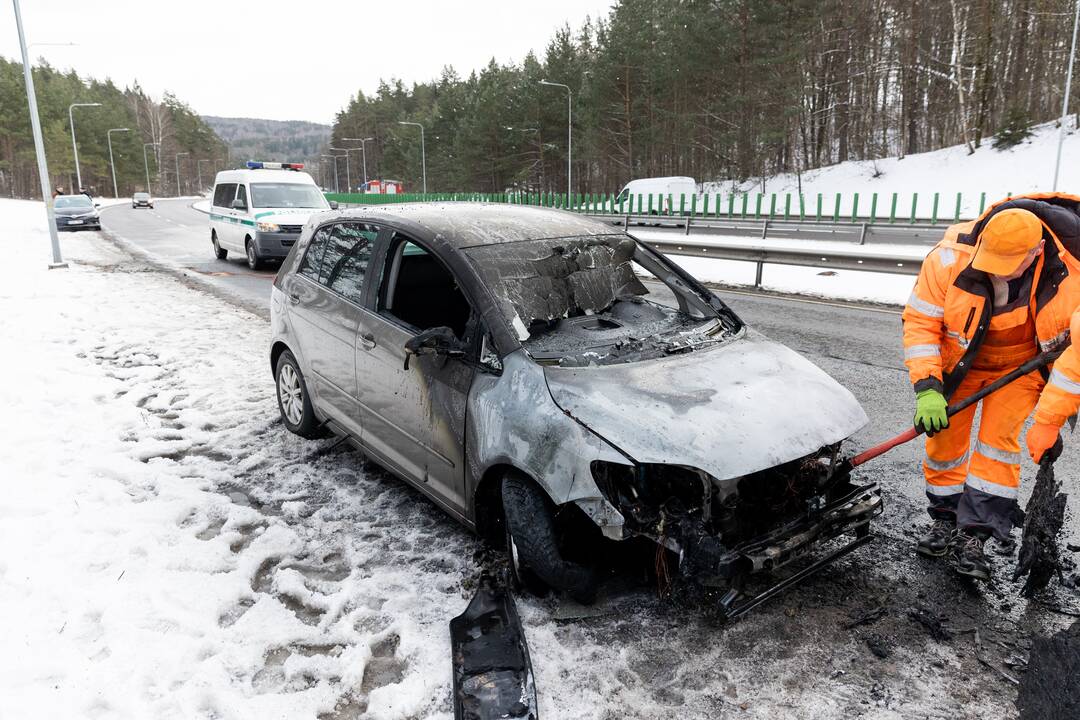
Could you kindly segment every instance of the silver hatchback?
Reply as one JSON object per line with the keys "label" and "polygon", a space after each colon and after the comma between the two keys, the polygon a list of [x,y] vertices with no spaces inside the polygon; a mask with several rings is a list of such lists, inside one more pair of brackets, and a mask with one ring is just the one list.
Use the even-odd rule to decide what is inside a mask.
{"label": "silver hatchback", "polygon": [[462,523],[508,549],[515,578],[531,588],[555,587],[584,602],[593,599],[597,575],[594,557],[584,547],[643,536],[658,544],[683,574],[709,586],[739,586],[748,575],[774,569],[843,534],[854,537],[830,559],[869,539],[869,520],[882,509],[877,486],[856,484],[839,469],[840,443],[868,421],[852,394],[803,357],[746,326],[718,297],[666,257],[609,224],[558,210],[493,204],[449,203],[382,206],[320,213],[310,219],[273,282],[271,364],[285,427],[306,438],[334,433],[346,437],[374,460],[424,493]]}

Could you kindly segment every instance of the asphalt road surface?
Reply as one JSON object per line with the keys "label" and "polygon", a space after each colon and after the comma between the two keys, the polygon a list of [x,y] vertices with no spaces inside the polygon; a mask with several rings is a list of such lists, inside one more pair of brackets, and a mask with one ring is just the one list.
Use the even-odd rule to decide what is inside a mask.
{"label": "asphalt road surface", "polygon": [[[741,698],[755,693],[731,681],[749,667],[780,694],[765,707],[739,707],[753,717],[1016,718],[1013,658],[1025,655],[1033,634],[1060,627],[1077,608],[1077,592],[1056,584],[1039,602],[1019,599],[1019,585],[1007,581],[1016,557],[994,556],[996,580],[984,586],[957,577],[943,563],[914,556],[913,534],[926,523],[920,466],[922,442],[917,440],[865,465],[857,475],[880,482],[885,492],[886,512],[876,523],[877,540],[750,614],[732,627],[721,630],[710,616],[708,603],[671,604],[646,593],[606,614],[602,606],[592,617],[561,625],[542,613],[525,612],[526,630],[581,654],[581,677],[559,679],[569,687],[591,685],[611,695],[613,712],[605,717],[723,717]],[[808,357],[857,395],[871,422],[852,439],[851,448],[863,448],[903,431],[911,422],[914,400],[902,362],[900,310],[724,290],[718,294],[752,325]],[[152,261],[182,269],[250,309],[266,308],[273,272],[252,272],[240,261],[213,259],[206,215],[190,208],[190,201],[158,201],[156,210],[132,210],[128,205],[108,209],[101,215],[106,232],[145,252]],[[588,647],[621,645],[632,671],[614,674],[589,664]],[[1057,465],[1066,490],[1077,488],[1080,442],[1071,441]],[[1025,454],[1021,503],[1026,503],[1035,473]],[[1070,519],[1065,541],[1079,542],[1078,524]],[[355,453],[342,452],[341,464],[355,463]],[[934,633],[933,624],[942,621],[949,637]],[[560,687],[540,687],[540,693],[560,693]]]}

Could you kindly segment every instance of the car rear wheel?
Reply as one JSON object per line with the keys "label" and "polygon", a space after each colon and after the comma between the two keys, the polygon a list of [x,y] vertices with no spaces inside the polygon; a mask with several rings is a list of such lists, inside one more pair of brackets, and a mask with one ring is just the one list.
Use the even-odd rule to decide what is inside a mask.
{"label": "car rear wheel", "polygon": [[502,484],[502,498],[512,579],[521,587],[536,594],[542,594],[547,587],[564,592],[580,603],[589,604],[595,601],[597,586],[596,572],[591,568],[566,560],[559,548],[553,509],[549,499],[539,486],[526,477],[512,473],[504,477]]}
{"label": "car rear wheel", "polygon": [[304,378],[297,362],[291,351],[285,350],[280,354],[275,367],[275,376],[279,411],[284,424],[290,432],[309,439],[323,437],[325,433],[315,417]]}
{"label": "car rear wheel", "polygon": [[259,255],[254,242],[249,237],[245,243],[245,247],[248,267],[254,270],[260,270],[263,266],[263,262]]}
{"label": "car rear wheel", "polygon": [[212,244],[216,259],[223,260],[227,259],[228,251],[225,249],[221,248],[216,235],[216,232],[212,232]]}

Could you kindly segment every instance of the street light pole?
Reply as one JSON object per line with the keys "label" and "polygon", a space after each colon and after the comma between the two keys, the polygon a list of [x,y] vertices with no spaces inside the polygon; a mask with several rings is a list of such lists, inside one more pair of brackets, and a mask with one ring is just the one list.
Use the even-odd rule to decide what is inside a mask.
{"label": "street light pole", "polygon": [[558,87],[566,89],[568,96],[568,182],[567,203],[569,204],[571,200],[572,182],[571,176],[572,170],[572,92],[569,86],[559,83],[550,82],[542,79],[539,84]]}
{"label": "street light pole", "polygon": [[[146,148],[149,146],[157,146],[158,143],[143,143],[144,167],[146,182],[146,192],[151,193],[151,187],[149,178],[147,157],[146,152]],[[158,163],[157,156],[155,152],[156,166]]]}
{"label": "street light pole", "polygon": [[50,183],[32,74],[22,22],[19,1],[13,0],[14,9],[23,65],[24,78],[34,141],[42,196],[46,209],[48,230],[49,230],[53,260],[49,265],[49,269],[67,268],[62,259],[55,219],[53,204],[50,195]]}
{"label": "street light pole", "polygon": [[422,161],[423,194],[427,195],[426,172],[426,158],[424,134],[424,128],[422,124],[414,122],[404,121],[399,121],[399,124],[415,126],[420,128],[421,139]]}
{"label": "street light pole", "polygon": [[199,192],[202,193],[204,189],[204,186],[201,177],[201,162],[208,162],[213,163],[213,159],[197,159],[197,166],[198,184]]}
{"label": "street light pole", "polygon": [[107,131],[107,140],[109,152],[111,171],[114,188],[114,198],[118,198],[118,192],[115,169],[115,165],[111,141],[111,132],[126,132],[130,130],[129,128],[114,128]]}
{"label": "street light pole", "polygon": [[179,165],[179,157],[189,155],[189,152],[182,152],[176,154],[175,159],[175,164],[177,179],[177,197],[181,197],[181,181]]}
{"label": "street light pole", "polygon": [[1065,126],[1070,94],[1077,37],[1077,29],[1080,24],[1080,0],[1076,0],[1075,7],[1074,24],[1065,90],[1063,100],[1062,111],[1059,129],[1059,137],[1052,190],[1056,191],[1058,181],[1062,149],[1065,133]]}
{"label": "street light pole", "polygon": [[345,153],[347,177],[347,185],[346,192],[351,194],[351,174],[349,162],[348,149],[344,148],[330,147],[328,145],[328,149],[339,151],[344,151]]}
{"label": "street light pole", "polygon": [[76,139],[75,128],[73,116],[73,109],[76,107],[99,107],[102,103],[74,103],[69,106],[69,121],[71,132],[78,187],[77,192],[82,192],[82,187],[81,174]]}
{"label": "street light pole", "polygon": [[357,138],[347,137],[341,139],[347,141],[361,141],[361,147],[363,167],[363,174],[365,190],[368,182],[368,177],[366,167],[366,142],[374,139],[373,137],[363,138]]}
{"label": "street light pole", "polygon": [[328,154],[321,154],[320,157],[332,158],[334,167],[335,193],[338,193],[340,190],[337,159],[336,161],[337,156]]}

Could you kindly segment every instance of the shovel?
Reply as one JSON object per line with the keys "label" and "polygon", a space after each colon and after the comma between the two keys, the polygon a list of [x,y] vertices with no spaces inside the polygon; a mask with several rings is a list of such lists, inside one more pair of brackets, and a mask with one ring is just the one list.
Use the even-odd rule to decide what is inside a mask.
{"label": "shovel", "polygon": [[[1051,363],[1059,357],[1065,348],[1055,351],[1043,353],[1024,363],[1014,370],[1004,375],[986,387],[947,408],[947,416],[952,416],[975,404],[1001,388],[1030,373]],[[923,431],[915,426],[902,433],[841,462],[839,471],[848,472],[870,460],[878,457],[886,452],[919,436]]]}

